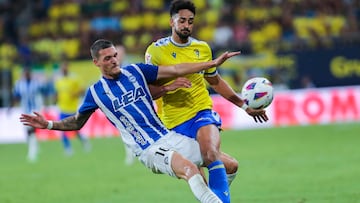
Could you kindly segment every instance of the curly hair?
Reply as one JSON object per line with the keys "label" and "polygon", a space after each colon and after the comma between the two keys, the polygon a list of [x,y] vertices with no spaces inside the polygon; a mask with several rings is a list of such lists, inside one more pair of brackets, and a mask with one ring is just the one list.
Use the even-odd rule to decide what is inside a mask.
{"label": "curly hair", "polygon": [[179,12],[179,10],[186,9],[190,10],[195,16],[196,12],[196,8],[193,2],[185,0],[173,0],[170,6],[170,17],[171,17]]}

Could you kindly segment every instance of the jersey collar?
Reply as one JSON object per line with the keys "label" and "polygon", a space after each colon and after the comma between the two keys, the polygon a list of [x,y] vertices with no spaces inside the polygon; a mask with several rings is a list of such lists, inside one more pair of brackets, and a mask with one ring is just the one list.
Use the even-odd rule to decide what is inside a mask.
{"label": "jersey collar", "polygon": [[176,46],[181,47],[185,47],[190,45],[192,41],[192,37],[189,37],[189,39],[187,43],[178,43],[173,40],[172,36],[168,37],[170,38],[170,42]]}

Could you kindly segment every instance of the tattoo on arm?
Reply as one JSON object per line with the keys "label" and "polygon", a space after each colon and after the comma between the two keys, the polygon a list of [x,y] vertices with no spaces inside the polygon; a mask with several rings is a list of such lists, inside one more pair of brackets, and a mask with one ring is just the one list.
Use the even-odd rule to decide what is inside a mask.
{"label": "tattoo on arm", "polygon": [[53,129],[62,130],[78,130],[82,128],[89,118],[91,116],[92,112],[84,114],[82,114],[77,113],[77,114],[66,118],[61,120],[58,122],[54,123],[54,125]]}

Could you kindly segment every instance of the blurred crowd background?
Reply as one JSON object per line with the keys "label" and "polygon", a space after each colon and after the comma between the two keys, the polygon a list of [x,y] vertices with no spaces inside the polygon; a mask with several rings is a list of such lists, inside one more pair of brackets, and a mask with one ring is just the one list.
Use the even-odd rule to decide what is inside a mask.
{"label": "blurred crowd background", "polygon": [[[239,64],[232,64],[220,70],[224,76],[237,92],[246,78],[260,74],[270,78],[278,89],[290,89],[316,86],[311,74],[305,75],[299,74],[287,64],[292,63],[291,57],[279,57],[279,53],[288,53],[313,50],[340,49],[350,47],[360,47],[360,0],[194,0],[197,10],[193,37],[209,42],[215,55],[224,50],[242,50],[242,55]],[[51,95],[51,81],[55,72],[62,63],[68,63],[90,59],[89,48],[93,41],[99,38],[105,38],[124,46],[128,56],[135,58],[139,62],[144,61],[143,56],[146,48],[152,41],[171,34],[169,23],[169,8],[170,0],[116,0],[112,1],[100,0],[0,0],[0,55],[1,93],[0,106],[11,106],[11,89],[16,79],[20,77],[22,68],[31,68],[45,75],[44,83],[49,86],[49,91],[44,95]],[[259,57],[266,60],[259,60],[269,65],[261,66],[247,61],[258,61]],[[271,63],[272,58],[277,58],[278,63]],[[75,65],[71,70],[76,70]],[[355,78],[360,78],[360,74]]]}

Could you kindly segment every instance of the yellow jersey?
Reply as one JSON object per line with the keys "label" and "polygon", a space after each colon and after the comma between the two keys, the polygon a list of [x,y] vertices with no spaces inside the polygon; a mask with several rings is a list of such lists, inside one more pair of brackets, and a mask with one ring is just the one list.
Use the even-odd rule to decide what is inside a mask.
{"label": "yellow jersey", "polygon": [[[199,111],[212,108],[212,101],[205,82],[204,77],[216,76],[217,72],[216,66],[211,68],[201,72],[187,75],[185,77],[191,81],[192,86],[189,88],[181,88],[167,93],[161,98],[156,101],[159,116],[166,126],[171,129],[188,120],[194,117]],[[179,44],[173,41],[170,36],[153,42],[147,49],[145,55],[145,61],[150,64],[157,65],[172,65],[181,63],[196,62],[203,62],[212,60],[212,53],[209,45],[205,42],[193,38],[189,38],[189,42],[185,44]],[[174,78],[170,79],[166,79],[157,81],[157,85],[164,85],[173,82]]]}
{"label": "yellow jersey", "polygon": [[56,80],[55,85],[55,89],[57,93],[57,104],[61,112],[71,114],[76,113],[81,97],[82,87],[80,83],[76,78],[77,77],[69,76],[65,76]]}

